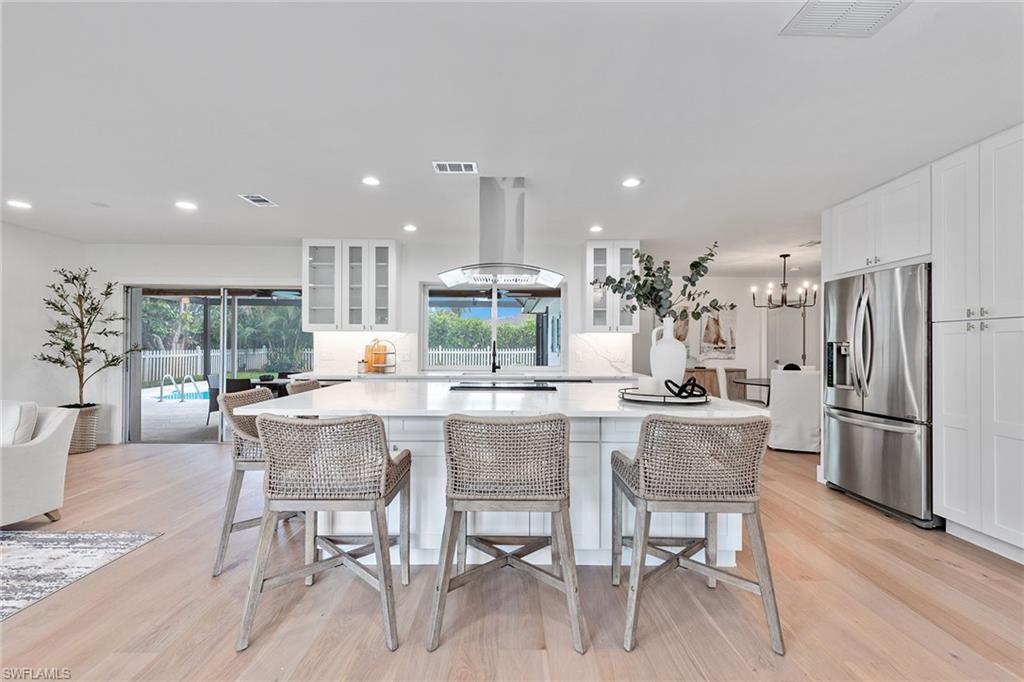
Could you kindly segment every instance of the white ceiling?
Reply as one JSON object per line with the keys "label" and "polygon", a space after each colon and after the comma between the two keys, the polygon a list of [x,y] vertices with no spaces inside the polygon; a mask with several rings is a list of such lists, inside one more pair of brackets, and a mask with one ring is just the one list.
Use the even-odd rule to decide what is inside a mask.
{"label": "white ceiling", "polygon": [[[21,197],[35,204],[31,212],[4,208],[3,221],[95,242],[295,244],[300,236],[379,236],[450,242],[476,239],[476,179],[433,174],[432,159],[476,160],[483,174],[527,176],[527,242],[566,243],[590,238],[589,225],[602,223],[605,237],[641,238],[660,251],[686,254],[717,238],[723,244],[718,274],[776,273],[780,250],[798,252],[796,264],[814,265],[819,255],[794,246],[817,236],[821,209],[1024,119],[1021,3],[934,3],[917,1],[872,39],[782,38],[776,33],[801,6],[800,2],[655,4],[18,4],[3,4],[3,198]],[[279,208],[255,209],[235,195],[265,193]],[[629,174],[646,179],[638,190],[624,190],[618,183]],[[193,199],[200,210],[187,214],[173,207],[177,199]],[[377,189],[359,184],[366,173],[383,180]],[[401,231],[408,221],[421,227],[414,236]]]}

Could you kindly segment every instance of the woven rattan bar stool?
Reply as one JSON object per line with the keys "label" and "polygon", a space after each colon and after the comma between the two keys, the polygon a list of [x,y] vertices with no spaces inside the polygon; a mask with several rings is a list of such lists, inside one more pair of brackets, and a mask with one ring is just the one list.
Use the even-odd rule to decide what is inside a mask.
{"label": "woven rattan bar stool", "polygon": [[243,391],[218,395],[217,400],[220,411],[231,429],[232,439],[233,467],[229,483],[221,534],[212,574],[215,578],[222,572],[228,546],[230,535],[235,532],[258,526],[260,522],[260,517],[239,521],[234,521],[245,473],[252,470],[261,471],[265,469],[265,463],[255,423],[255,417],[236,415],[235,410],[241,407],[273,399],[273,393],[267,388],[260,387]]}
{"label": "woven rattan bar stool", "polygon": [[[784,644],[759,512],[760,472],[771,421],[765,417],[724,420],[703,420],[650,414],[643,422],[636,457],[632,459],[617,450],[612,453],[612,584],[620,583],[623,544],[633,548],[630,572],[624,643],[625,650],[632,650],[635,644],[640,597],[643,586],[653,578],[677,566],[704,575],[710,588],[720,581],[760,595],[767,620],[773,650],[780,655],[784,655]],[[742,513],[749,537],[758,581],[754,582],[715,567],[717,524],[718,513]],[[651,538],[649,534],[651,512],[702,512],[706,515],[705,538]],[[622,537],[623,496],[635,507],[634,536]],[[663,563],[645,573],[645,559],[647,554],[663,559]],[[704,547],[706,563],[695,562],[691,557]],[[665,546],[683,547],[674,553],[666,550]]]}
{"label": "woven rattan bar stool", "polygon": [[312,379],[308,380],[293,380],[285,386],[288,395],[292,395],[318,389],[322,387],[319,381]]}
{"label": "woven rattan bar stool", "polygon": [[[267,463],[264,485],[266,501],[256,559],[253,566],[239,637],[235,648],[240,651],[247,648],[259,596],[263,591],[343,565],[380,592],[386,647],[393,652],[398,646],[390,552],[392,544],[399,544],[402,585],[409,583],[410,452],[404,449],[393,458],[389,455],[383,420],[374,415],[316,420],[260,415],[256,420]],[[266,572],[277,520],[284,513],[302,511],[311,519],[317,512],[366,511],[371,516],[372,535],[326,536],[306,533],[306,565],[268,578]],[[388,535],[386,507],[398,494],[400,498],[400,535]],[[375,554],[377,566],[373,571],[357,559]],[[323,550],[328,557],[314,562],[315,547]],[[356,549],[345,551],[342,545],[359,545]]]}
{"label": "woven rattan bar stool", "polygon": [[[431,651],[438,648],[447,594],[475,579],[504,566],[518,568],[566,594],[574,647],[579,654],[586,651],[589,638],[581,609],[569,514],[569,420],[565,415],[554,414],[525,418],[483,419],[453,414],[444,421],[444,433],[447,468],[447,507],[426,648]],[[474,511],[522,511],[551,513],[553,536],[467,536],[468,545],[495,558],[452,576],[452,562],[466,513]],[[555,574],[527,562],[523,558],[550,545],[559,564]],[[510,552],[500,549],[499,545],[512,545],[520,548]]]}

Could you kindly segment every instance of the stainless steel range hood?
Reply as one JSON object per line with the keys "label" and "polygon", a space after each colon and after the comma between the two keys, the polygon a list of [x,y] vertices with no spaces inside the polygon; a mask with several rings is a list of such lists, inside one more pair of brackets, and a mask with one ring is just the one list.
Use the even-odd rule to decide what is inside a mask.
{"label": "stainless steel range hood", "polygon": [[524,177],[479,177],[480,204],[479,244],[480,262],[455,268],[439,273],[439,277],[445,285],[451,287],[465,284],[484,285],[536,285],[557,287],[563,278],[562,274],[544,268],[523,264],[524,246],[524,216],[525,182]]}

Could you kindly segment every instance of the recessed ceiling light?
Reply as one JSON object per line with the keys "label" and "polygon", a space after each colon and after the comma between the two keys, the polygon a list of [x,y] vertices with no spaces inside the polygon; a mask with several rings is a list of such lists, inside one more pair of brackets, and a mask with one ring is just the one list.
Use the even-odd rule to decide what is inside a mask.
{"label": "recessed ceiling light", "polygon": [[407,232],[414,232],[417,230],[417,226],[413,224],[407,224],[403,226],[403,230]]}
{"label": "recessed ceiling light", "polygon": [[590,232],[597,233],[602,231],[603,227],[599,225],[592,225],[589,229]]}
{"label": "recessed ceiling light", "polygon": [[32,204],[28,202],[21,200],[13,199],[9,199],[6,203],[9,207],[20,209],[32,209]]}
{"label": "recessed ceiling light", "polygon": [[365,185],[370,186],[377,186],[380,184],[380,180],[373,176],[367,176],[362,178],[361,182]]}
{"label": "recessed ceiling light", "polygon": [[641,185],[643,181],[641,179],[634,177],[630,177],[625,179],[621,183],[623,187],[630,188],[635,188]]}
{"label": "recessed ceiling light", "polygon": [[183,201],[177,201],[175,204],[176,207],[182,210],[189,211],[194,211],[199,207],[194,202],[182,200]]}

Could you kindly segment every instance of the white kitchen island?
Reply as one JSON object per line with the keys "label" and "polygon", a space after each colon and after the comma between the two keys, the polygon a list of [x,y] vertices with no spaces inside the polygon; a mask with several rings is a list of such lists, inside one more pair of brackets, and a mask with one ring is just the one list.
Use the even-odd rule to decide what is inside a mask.
{"label": "white kitchen island", "polygon": [[[446,471],[442,430],[443,419],[454,412],[479,416],[525,416],[559,412],[571,417],[570,454],[570,497],[572,530],[579,564],[610,564],[611,452],[616,449],[632,455],[636,449],[641,421],[647,414],[659,413],[712,419],[764,415],[768,412],[752,405],[713,398],[709,404],[697,406],[669,406],[626,403],[618,399],[618,390],[631,383],[557,384],[555,391],[451,391],[452,382],[379,382],[345,383],[240,408],[238,414],[334,417],[374,413],[385,419],[391,449],[412,451],[411,559],[413,563],[436,564],[444,521]],[[550,534],[550,514],[478,512],[469,514],[470,534],[543,535]],[[654,536],[704,537],[703,514],[659,513],[653,515],[650,533]],[[742,530],[740,515],[719,515],[719,565],[735,565],[735,552],[741,548]],[[321,515],[319,532],[327,534],[369,533],[369,519],[366,513],[347,512]],[[397,529],[398,512],[397,503],[389,509],[390,531]],[[623,532],[632,534],[632,514],[627,512]],[[484,561],[487,557],[470,549],[470,562]],[[543,564],[547,559],[538,553],[536,560]]]}

